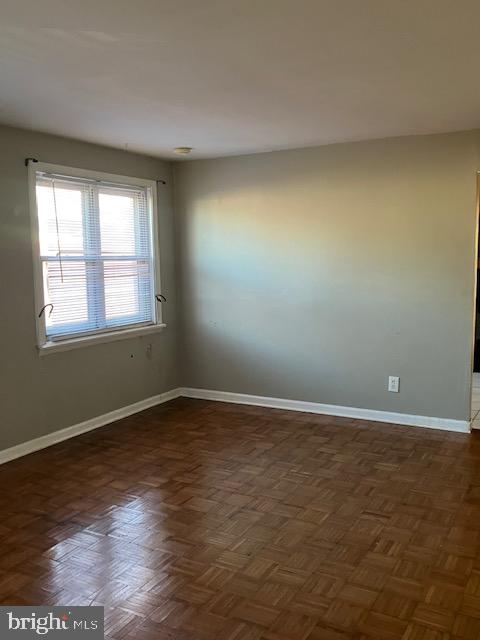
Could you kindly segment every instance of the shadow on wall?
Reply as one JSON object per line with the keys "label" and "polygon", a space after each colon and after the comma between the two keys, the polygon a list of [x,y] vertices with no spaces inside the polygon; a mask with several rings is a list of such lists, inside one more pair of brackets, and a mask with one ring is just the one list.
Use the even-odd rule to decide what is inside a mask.
{"label": "shadow on wall", "polygon": [[[230,344],[241,346],[233,349],[236,357],[249,366],[229,364],[247,372],[272,360],[275,366],[267,368],[269,379],[277,378],[288,398],[291,386],[284,384],[285,374],[314,377],[308,400],[317,401],[324,396],[322,388],[325,382],[319,375],[327,379],[350,367],[353,362],[362,362],[362,370],[349,376],[359,392],[363,390],[365,372],[376,364],[378,348],[395,355],[399,366],[402,361],[401,346],[405,339],[398,321],[400,305],[404,318],[410,314],[404,307],[404,299],[411,298],[411,313],[419,318],[430,313],[432,289],[412,289],[406,274],[395,274],[395,287],[391,287],[391,275],[378,265],[371,252],[353,251],[346,247],[353,241],[349,236],[339,240],[331,236],[318,219],[310,221],[310,234],[303,223],[292,222],[289,228],[273,228],[257,216],[244,215],[241,210],[221,210],[207,201],[196,202],[190,222],[187,256],[189,277],[185,289],[188,293],[186,321],[189,328],[209,349],[198,360],[203,371],[209,358],[214,358]],[[378,331],[375,335],[364,336],[363,322],[374,324]],[[349,343],[347,351],[337,348],[339,339]],[[415,344],[415,336],[410,336],[409,343]]]}

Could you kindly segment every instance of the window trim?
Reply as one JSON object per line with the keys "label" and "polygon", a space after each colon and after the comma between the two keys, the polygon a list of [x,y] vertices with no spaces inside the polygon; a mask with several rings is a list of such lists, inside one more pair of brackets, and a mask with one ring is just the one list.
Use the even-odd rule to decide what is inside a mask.
{"label": "window trim", "polygon": [[162,316],[162,305],[154,300],[154,321],[143,325],[136,326],[132,325],[115,329],[110,328],[78,336],[66,337],[60,340],[48,340],[46,334],[45,316],[39,317],[39,313],[44,304],[44,295],[42,265],[40,250],[39,233],[39,224],[36,197],[36,173],[40,171],[62,174],[71,177],[102,181],[121,185],[138,186],[149,190],[152,223],[151,246],[154,266],[153,273],[153,295],[161,293],[158,217],[157,183],[153,180],[139,178],[42,162],[30,162],[28,166],[28,185],[34,284],[34,295],[37,347],[41,355],[62,351],[98,343],[114,341],[147,334],[166,328]]}

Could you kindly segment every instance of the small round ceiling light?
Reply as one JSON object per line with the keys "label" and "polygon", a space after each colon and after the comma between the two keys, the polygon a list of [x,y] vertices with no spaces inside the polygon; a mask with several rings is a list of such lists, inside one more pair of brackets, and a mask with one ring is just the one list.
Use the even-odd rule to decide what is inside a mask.
{"label": "small round ceiling light", "polygon": [[178,147],[174,149],[174,152],[178,155],[187,155],[191,153],[192,149],[191,147]]}

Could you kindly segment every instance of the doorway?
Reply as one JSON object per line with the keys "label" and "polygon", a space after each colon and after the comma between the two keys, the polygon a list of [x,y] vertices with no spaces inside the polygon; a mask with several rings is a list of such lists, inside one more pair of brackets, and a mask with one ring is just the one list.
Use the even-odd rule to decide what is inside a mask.
{"label": "doorway", "polygon": [[478,236],[479,234],[479,209],[480,187],[480,175],[477,175],[477,217],[476,234],[475,295],[474,318],[474,335],[473,358],[473,368],[471,392],[471,427],[480,429],[480,290],[480,244]]}

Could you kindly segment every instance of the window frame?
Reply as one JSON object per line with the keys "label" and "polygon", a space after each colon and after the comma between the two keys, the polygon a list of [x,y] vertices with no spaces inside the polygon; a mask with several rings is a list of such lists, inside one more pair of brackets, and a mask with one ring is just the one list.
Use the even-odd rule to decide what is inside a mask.
{"label": "window frame", "polygon": [[[49,163],[30,161],[28,165],[28,185],[32,246],[37,347],[41,355],[66,350],[97,343],[108,342],[152,333],[165,328],[162,316],[162,305],[156,301],[155,295],[161,292],[160,258],[159,243],[157,181],[84,169]],[[67,334],[64,339],[48,340],[46,333],[45,313],[39,318],[40,311],[45,304],[42,261],[40,250],[39,222],[36,198],[36,172],[54,173],[69,177],[106,182],[123,186],[136,186],[148,189],[148,204],[151,214],[151,248],[153,264],[153,303],[154,318],[152,322],[120,326],[116,328],[111,327],[81,334]]]}

